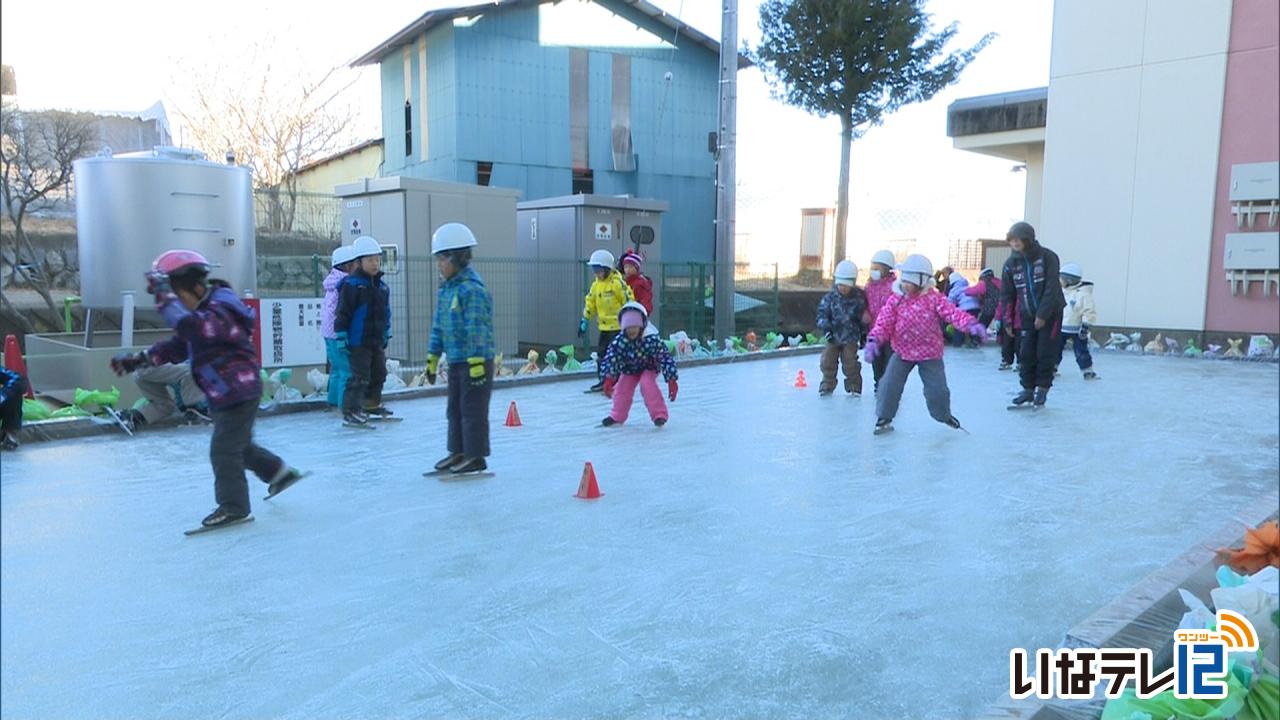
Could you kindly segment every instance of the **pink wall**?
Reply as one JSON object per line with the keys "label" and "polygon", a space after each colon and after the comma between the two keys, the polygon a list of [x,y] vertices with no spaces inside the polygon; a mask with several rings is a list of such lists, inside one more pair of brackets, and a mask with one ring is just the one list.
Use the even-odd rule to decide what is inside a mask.
{"label": "pink wall", "polygon": [[[1234,0],[1229,49],[1220,144],[1217,190],[1209,271],[1205,331],[1280,333],[1280,302],[1274,293],[1264,299],[1261,283],[1253,283],[1247,295],[1231,295],[1223,266],[1225,233],[1247,231],[1237,228],[1229,199],[1231,165],[1280,160],[1280,4],[1275,0]],[[1254,230],[1265,229],[1266,215],[1255,221]]]}

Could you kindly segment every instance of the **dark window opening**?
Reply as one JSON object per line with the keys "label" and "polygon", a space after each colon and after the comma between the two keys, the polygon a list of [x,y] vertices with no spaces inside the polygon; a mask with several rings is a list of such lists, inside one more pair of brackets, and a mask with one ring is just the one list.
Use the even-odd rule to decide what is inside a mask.
{"label": "dark window opening", "polygon": [[411,102],[406,100],[404,107],[404,127],[405,149],[405,155],[408,156],[412,155],[412,109]]}
{"label": "dark window opening", "polygon": [[593,171],[589,169],[575,169],[573,173],[571,194],[594,194],[594,182]]}
{"label": "dark window opening", "polygon": [[491,180],[493,165],[492,161],[478,161],[476,171],[476,184],[482,186],[489,186]]}

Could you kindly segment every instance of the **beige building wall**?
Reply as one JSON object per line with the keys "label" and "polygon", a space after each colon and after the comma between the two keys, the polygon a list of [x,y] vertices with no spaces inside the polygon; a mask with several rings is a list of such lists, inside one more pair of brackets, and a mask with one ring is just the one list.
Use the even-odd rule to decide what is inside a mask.
{"label": "beige building wall", "polygon": [[357,151],[315,164],[299,172],[298,177],[298,188],[300,192],[328,194],[332,195],[336,186],[361,179],[378,177],[383,158],[383,144],[379,142],[367,146]]}

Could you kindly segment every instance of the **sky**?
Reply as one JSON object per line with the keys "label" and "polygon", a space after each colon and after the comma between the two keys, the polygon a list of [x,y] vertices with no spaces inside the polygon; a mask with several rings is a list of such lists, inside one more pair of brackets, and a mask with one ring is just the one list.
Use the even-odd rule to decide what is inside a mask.
{"label": "sky", "polygon": [[[100,111],[141,110],[163,99],[178,141],[183,139],[177,109],[190,102],[188,74],[195,69],[235,66],[257,45],[274,72],[300,73],[344,64],[380,43],[427,10],[460,4],[449,0],[381,0],[367,4],[229,0],[216,4],[128,0],[120,2],[7,0],[0,7],[0,60],[15,67],[21,105]],[[1053,0],[930,0],[927,6],[937,28],[956,21],[960,30],[951,48],[968,47],[988,31],[998,35],[954,84],[927,102],[903,108],[854,143],[851,162],[849,256],[861,265],[888,240],[916,238],[920,249],[941,264],[951,239],[1001,237],[1008,224],[1021,216],[1025,179],[1008,161],[953,149],[945,134],[946,106],[958,98],[1048,85]],[[800,208],[834,206],[839,168],[839,121],[814,117],[773,99],[758,69],[739,73],[738,182],[738,255],[755,263],[779,261],[786,272],[798,262]],[[377,70],[356,71],[349,101],[358,113],[352,142],[381,136]],[[655,4],[714,38],[721,34],[719,0],[652,0]],[[758,0],[740,0],[739,39],[754,47],[759,38]]]}

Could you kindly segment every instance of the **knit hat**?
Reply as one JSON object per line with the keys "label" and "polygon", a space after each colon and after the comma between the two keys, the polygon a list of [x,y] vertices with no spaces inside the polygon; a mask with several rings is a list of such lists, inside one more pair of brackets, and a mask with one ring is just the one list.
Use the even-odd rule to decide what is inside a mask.
{"label": "knit hat", "polygon": [[628,262],[636,266],[637,270],[641,269],[643,262],[643,257],[634,251],[629,250],[624,253],[621,259],[622,266],[625,266]]}
{"label": "knit hat", "polygon": [[645,318],[643,313],[629,307],[620,314],[620,327],[624,330],[634,327],[639,328],[643,328],[646,322]]}

